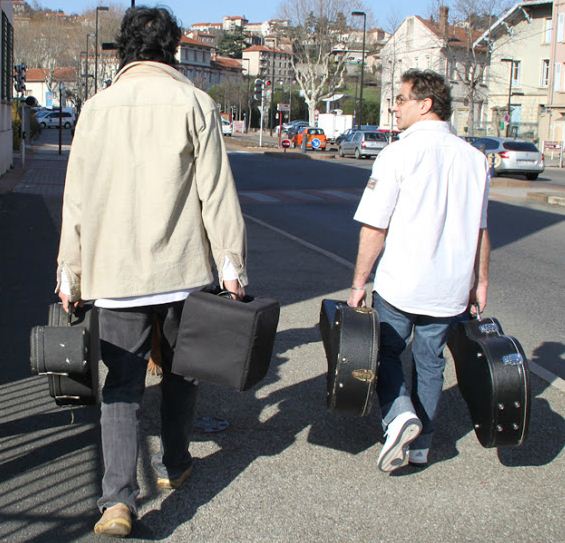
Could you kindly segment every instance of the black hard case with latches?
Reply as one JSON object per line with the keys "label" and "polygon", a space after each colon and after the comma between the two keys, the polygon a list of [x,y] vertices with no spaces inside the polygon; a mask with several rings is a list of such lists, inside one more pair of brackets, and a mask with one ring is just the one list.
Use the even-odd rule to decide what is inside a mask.
{"label": "black hard case with latches", "polygon": [[100,356],[97,309],[89,304],[78,308],[70,315],[65,312],[60,303],[49,305],[48,321],[47,326],[36,326],[31,330],[30,345],[31,349],[30,360],[32,374],[47,375],[50,393],[58,406],[73,405],[91,405],[97,403],[99,394],[98,371]]}
{"label": "black hard case with latches", "polygon": [[448,341],[448,346],[454,359],[458,382],[461,393],[468,406],[475,431],[480,443],[485,447],[518,446],[526,439],[529,423],[531,398],[528,362],[522,347],[515,338],[505,335],[499,322],[493,318],[484,318],[459,322],[452,328]]}
{"label": "black hard case with latches", "polygon": [[374,395],[377,375],[380,328],[378,316],[375,310],[367,307],[351,308],[344,302],[326,299],[322,301],[320,316],[320,331],[328,363],[327,382],[327,404],[329,409],[362,416],[366,415],[370,412]]}

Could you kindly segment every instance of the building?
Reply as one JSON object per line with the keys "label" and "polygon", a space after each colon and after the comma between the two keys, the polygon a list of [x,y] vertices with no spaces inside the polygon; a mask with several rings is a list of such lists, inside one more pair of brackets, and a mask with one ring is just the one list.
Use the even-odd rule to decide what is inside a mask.
{"label": "building", "polygon": [[565,138],[565,19],[565,0],[553,0],[553,11],[551,28],[556,30],[551,32],[549,55],[542,56],[540,68],[540,86],[547,89],[547,96],[545,104],[540,107],[539,139],[543,141],[563,142]]}
{"label": "building", "polygon": [[72,67],[55,68],[53,71],[45,68],[28,68],[26,76],[26,88],[25,95],[35,97],[40,105],[44,107],[59,107],[59,83],[63,84],[65,90],[63,106],[69,106],[66,102],[67,93],[74,97],[78,89],[77,74],[77,70]]}
{"label": "building", "polygon": [[[552,132],[555,136],[561,121],[557,125],[553,122],[558,120],[558,115],[552,116],[552,129],[549,122],[551,109],[546,107],[548,103],[560,102],[561,92],[565,91],[563,84],[564,74],[560,64],[556,61],[552,64],[552,42],[556,50],[559,39],[563,40],[563,22],[560,36],[556,36],[557,41],[553,41],[552,22],[553,0],[534,0],[517,3],[497,20],[475,43],[479,46],[488,46],[490,53],[490,63],[487,82],[488,90],[489,133],[493,135],[511,135],[529,139],[538,139],[541,125],[546,132]],[[550,87],[550,79],[553,75],[553,83]]]}
{"label": "building", "polygon": [[293,71],[291,61],[291,54],[287,51],[260,45],[255,45],[243,50],[242,55],[242,63],[244,74],[251,76],[273,81],[273,84],[277,84],[281,81],[283,85],[290,85],[293,78]]}
{"label": "building", "polygon": [[241,61],[217,55],[214,48],[206,43],[183,36],[177,52],[178,69],[199,88],[206,90],[215,85],[219,85],[228,82],[239,82],[243,81]]}
{"label": "building", "polygon": [[451,121],[458,134],[477,134],[485,131],[487,119],[485,107],[487,89],[485,75],[488,59],[486,46],[474,46],[474,41],[481,35],[472,29],[448,24],[448,7],[441,7],[439,21],[424,19],[418,16],[407,17],[387,41],[380,53],[382,65],[382,80],[380,120],[382,125],[396,127],[392,106],[400,85],[402,73],[409,69],[431,69],[445,76],[452,88],[453,104],[453,112]]}
{"label": "building", "polygon": [[12,120],[13,78],[13,49],[14,39],[12,2],[1,2],[1,17],[0,64],[0,92],[1,96],[0,107],[0,175],[4,174],[13,164],[13,143]]}

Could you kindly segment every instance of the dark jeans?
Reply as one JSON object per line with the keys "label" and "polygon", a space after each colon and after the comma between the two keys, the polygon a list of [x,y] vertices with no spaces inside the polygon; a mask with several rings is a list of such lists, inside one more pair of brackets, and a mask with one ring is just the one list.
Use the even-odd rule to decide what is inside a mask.
{"label": "dark jeans", "polygon": [[161,344],[163,377],[161,383],[161,452],[153,460],[153,465],[158,474],[174,478],[190,466],[192,459],[188,451],[197,393],[197,383],[170,373],[183,305],[183,301],[168,304],[120,309],[99,309],[101,354],[108,371],[102,395],[101,422],[104,474],[102,484],[103,495],[97,503],[101,511],[120,502],[126,504],[132,512],[136,512],[135,500],[139,493],[136,473],[138,453],[140,412],[151,345],[151,333],[155,315],[162,332]]}
{"label": "dark jeans", "polygon": [[[434,421],[439,400],[442,391],[445,362],[443,354],[449,328],[453,323],[463,318],[465,313],[452,317],[436,317],[407,313],[391,305],[376,292],[373,292],[373,306],[378,313],[381,325],[380,364],[377,385],[377,392],[382,411],[383,423],[385,427],[398,415],[407,411],[416,412],[423,425],[422,434],[411,444],[410,449],[426,449],[430,447],[434,429]],[[412,354],[414,365],[412,391],[410,395],[406,385],[400,357],[407,345],[409,338],[413,333]]]}

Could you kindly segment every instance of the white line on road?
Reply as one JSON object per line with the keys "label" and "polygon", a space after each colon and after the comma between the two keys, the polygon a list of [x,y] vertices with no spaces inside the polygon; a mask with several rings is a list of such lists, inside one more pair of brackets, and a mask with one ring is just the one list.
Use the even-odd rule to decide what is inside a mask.
{"label": "white line on road", "polygon": [[[336,262],[350,269],[354,270],[354,264],[343,258],[335,254],[274,226],[247,214],[243,214],[245,218],[261,226],[279,234]],[[529,361],[529,370],[538,377],[547,382],[552,386],[565,393],[565,381],[557,375],[536,363]]]}
{"label": "white line on road", "polygon": [[257,201],[266,202],[280,202],[280,199],[269,195],[258,192],[248,191],[242,191],[239,195],[250,198]]}

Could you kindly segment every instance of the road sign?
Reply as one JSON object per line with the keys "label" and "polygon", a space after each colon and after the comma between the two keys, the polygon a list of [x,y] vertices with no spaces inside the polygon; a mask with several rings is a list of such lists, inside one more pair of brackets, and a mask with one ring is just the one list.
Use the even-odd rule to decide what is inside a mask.
{"label": "road sign", "polygon": [[281,141],[281,146],[284,148],[289,148],[291,145],[291,141],[289,139],[285,139]]}
{"label": "road sign", "polygon": [[290,104],[284,103],[278,103],[277,106],[277,110],[281,112],[289,112],[290,110]]}
{"label": "road sign", "polygon": [[320,139],[316,138],[313,138],[311,141],[311,145],[313,149],[317,149],[321,146],[321,142]]}

